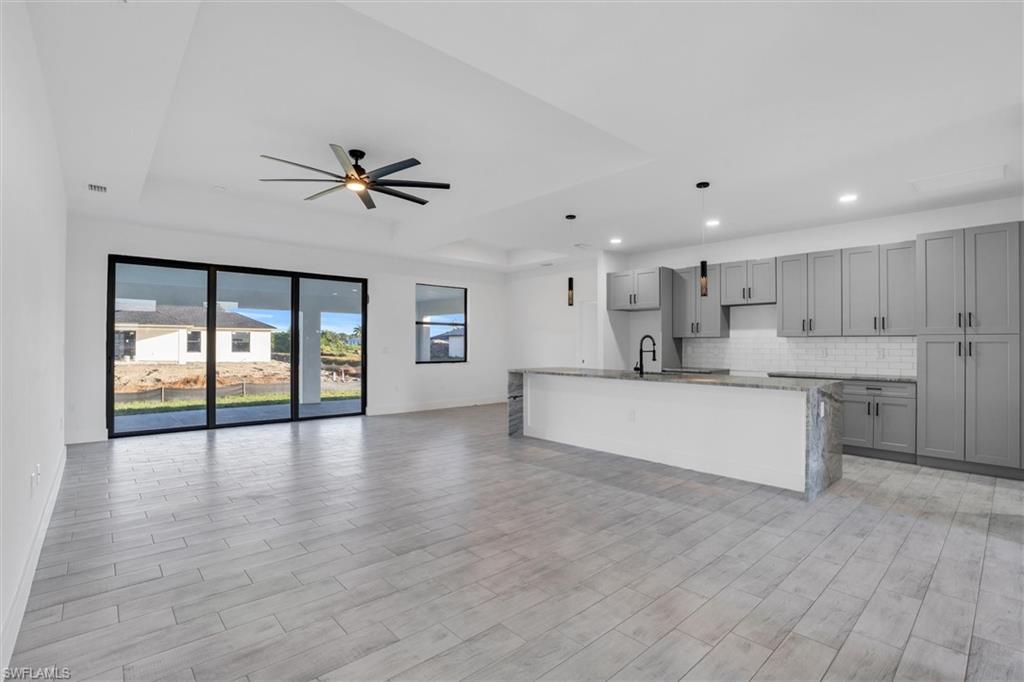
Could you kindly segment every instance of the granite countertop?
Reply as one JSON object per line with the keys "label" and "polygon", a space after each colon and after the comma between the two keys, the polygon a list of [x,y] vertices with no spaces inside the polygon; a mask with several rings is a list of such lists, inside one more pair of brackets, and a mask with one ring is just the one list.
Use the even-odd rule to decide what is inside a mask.
{"label": "granite countertop", "polygon": [[790,378],[813,379],[841,381],[856,381],[898,383],[917,383],[916,377],[865,375],[860,375],[837,373],[820,373],[795,371],[789,372],[783,372],[768,372],[768,377]]}
{"label": "granite countertop", "polygon": [[828,391],[838,387],[838,381],[813,378],[798,378],[739,376],[712,374],[691,375],[687,374],[648,372],[642,378],[634,370],[618,370],[566,367],[552,367],[548,368],[533,368],[509,369],[510,373],[557,375],[637,381],[701,384],[723,386],[801,391],[822,390]]}

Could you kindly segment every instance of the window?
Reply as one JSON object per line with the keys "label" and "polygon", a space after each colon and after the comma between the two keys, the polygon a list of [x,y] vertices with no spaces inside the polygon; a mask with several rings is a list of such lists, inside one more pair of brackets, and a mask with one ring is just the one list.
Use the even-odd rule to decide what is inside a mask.
{"label": "window", "polygon": [[186,352],[191,353],[202,353],[201,342],[201,331],[187,331],[187,343]]}
{"label": "window", "polygon": [[466,362],[467,357],[467,288],[458,287],[416,284],[416,363]]}
{"label": "window", "polygon": [[133,330],[129,331],[117,330],[114,337],[115,351],[115,360],[133,360],[135,355],[136,341],[136,332]]}
{"label": "window", "polygon": [[231,336],[232,348],[232,352],[237,353],[249,353],[251,346],[251,337],[250,332],[232,332]]}

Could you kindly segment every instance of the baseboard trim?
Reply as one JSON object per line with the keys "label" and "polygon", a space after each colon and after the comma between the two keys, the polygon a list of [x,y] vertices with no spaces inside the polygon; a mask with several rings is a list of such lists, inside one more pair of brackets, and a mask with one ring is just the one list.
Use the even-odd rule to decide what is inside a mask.
{"label": "baseboard trim", "polygon": [[0,669],[6,669],[9,665],[21,626],[30,593],[42,547],[63,479],[68,449],[65,445],[59,458],[58,468],[50,489],[35,535],[29,556],[21,575],[13,604],[3,624],[2,641],[0,641]]}
{"label": "baseboard trim", "polygon": [[1024,480],[1024,470],[985,464],[955,460],[950,460],[918,455],[916,460],[919,465],[961,472],[1019,480]]}
{"label": "baseboard trim", "polygon": [[852,446],[847,445],[843,447],[843,453],[847,454],[897,462],[913,464],[917,463],[918,457],[912,453],[905,453]]}
{"label": "baseboard trim", "polygon": [[508,400],[506,395],[502,394],[498,396],[485,396],[472,399],[444,400],[407,404],[398,403],[371,405],[367,406],[367,416],[396,414],[475,406],[500,403],[504,403]]}

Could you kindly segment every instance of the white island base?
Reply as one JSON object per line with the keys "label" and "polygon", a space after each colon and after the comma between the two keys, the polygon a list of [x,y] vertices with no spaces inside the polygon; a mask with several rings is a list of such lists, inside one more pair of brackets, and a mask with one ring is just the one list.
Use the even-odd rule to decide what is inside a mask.
{"label": "white island base", "polygon": [[517,378],[510,373],[510,399],[518,383],[521,387],[521,423],[510,410],[510,434],[520,425],[524,435],[805,493],[810,500],[841,477],[842,464],[838,436],[838,405],[828,382],[780,382],[774,379],[649,375],[641,379],[628,374],[594,370],[570,374],[555,370],[522,370]]}

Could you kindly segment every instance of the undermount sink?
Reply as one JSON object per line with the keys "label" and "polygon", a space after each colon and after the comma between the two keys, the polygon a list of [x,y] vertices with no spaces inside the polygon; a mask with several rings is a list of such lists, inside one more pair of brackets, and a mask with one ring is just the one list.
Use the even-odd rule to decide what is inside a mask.
{"label": "undermount sink", "polygon": [[712,374],[727,374],[730,370],[718,368],[685,368],[662,368],[660,373],[667,374],[697,374],[701,375]]}

